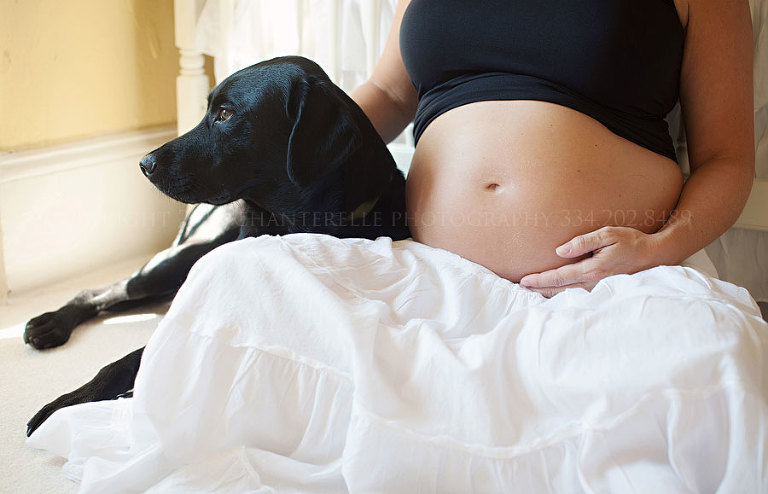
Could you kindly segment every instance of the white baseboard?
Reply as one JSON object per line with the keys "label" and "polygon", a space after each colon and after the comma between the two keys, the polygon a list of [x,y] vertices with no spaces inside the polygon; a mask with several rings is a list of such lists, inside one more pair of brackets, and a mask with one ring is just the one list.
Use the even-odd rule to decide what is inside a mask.
{"label": "white baseboard", "polygon": [[149,256],[169,245],[184,215],[184,206],[163,196],[139,173],[138,162],[142,156],[176,136],[175,128],[163,127],[94,138],[42,149],[0,155],[0,298],[10,291],[17,293],[33,289],[129,258],[145,255]]}

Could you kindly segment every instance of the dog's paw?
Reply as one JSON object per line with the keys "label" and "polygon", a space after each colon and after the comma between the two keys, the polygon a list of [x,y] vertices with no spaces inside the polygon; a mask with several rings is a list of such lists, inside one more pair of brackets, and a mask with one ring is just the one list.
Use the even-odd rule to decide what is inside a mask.
{"label": "dog's paw", "polygon": [[61,396],[45,406],[39,411],[28,421],[26,434],[29,436],[46,420],[56,411],[62,408],[77,404],[84,403],[90,401],[87,397],[79,395],[77,392],[72,392]]}
{"label": "dog's paw", "polygon": [[53,312],[48,312],[32,319],[26,324],[22,340],[37,349],[45,349],[59,346],[67,342],[76,324],[68,314],[60,310]]}

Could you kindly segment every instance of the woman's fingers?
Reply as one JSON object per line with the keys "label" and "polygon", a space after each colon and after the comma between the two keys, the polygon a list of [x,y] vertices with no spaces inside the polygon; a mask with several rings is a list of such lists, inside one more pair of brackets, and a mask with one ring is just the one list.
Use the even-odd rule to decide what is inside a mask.
{"label": "woman's fingers", "polygon": [[556,254],[561,257],[568,258],[573,258],[581,256],[613,244],[616,240],[613,227],[608,226],[589,233],[577,236],[564,244],[556,248]]}
{"label": "woman's fingers", "polygon": [[528,275],[524,277],[520,280],[520,285],[526,288],[533,289],[538,289],[560,287],[565,287],[571,285],[588,285],[592,282],[592,286],[601,278],[595,270],[590,258],[584,260],[557,268],[539,273]]}

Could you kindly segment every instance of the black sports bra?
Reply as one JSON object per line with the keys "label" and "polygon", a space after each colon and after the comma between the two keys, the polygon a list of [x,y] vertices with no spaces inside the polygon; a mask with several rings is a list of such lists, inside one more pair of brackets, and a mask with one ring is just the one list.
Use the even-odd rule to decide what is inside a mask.
{"label": "black sports bra", "polygon": [[419,101],[414,124],[414,135],[417,142],[426,127],[439,115],[453,108],[476,101],[526,99],[552,102],[578,110],[596,119],[616,134],[676,161],[676,154],[665,117],[677,102],[684,40],[684,33],[673,0],[412,0],[404,15],[400,30],[400,43],[403,62],[418,93]]}

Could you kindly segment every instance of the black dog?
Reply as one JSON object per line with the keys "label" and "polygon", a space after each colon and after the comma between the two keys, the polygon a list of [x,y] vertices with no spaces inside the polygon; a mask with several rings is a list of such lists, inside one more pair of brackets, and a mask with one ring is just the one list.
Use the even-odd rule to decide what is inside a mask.
{"label": "black dog", "polygon": [[[216,247],[236,239],[267,234],[274,235],[303,232],[325,233],[339,237],[374,238],[385,235],[397,240],[409,237],[405,211],[405,180],[384,143],[361,109],[312,61],[299,57],[281,57],[251,66],[228,77],[209,94],[206,116],[194,129],[156,149],[141,160],[140,169],[159,190],[184,203],[200,203],[186,219],[172,247],[154,257],[132,277],[100,290],[86,290],[55,312],[47,313],[28,321],[23,340],[36,348],[49,348],[65,343],[77,325],[105,310],[124,310],[176,293],[195,261]],[[58,408],[86,402],[117,398],[132,390],[143,348],[101,369],[93,381],[45,406],[28,422],[28,436]]]}

